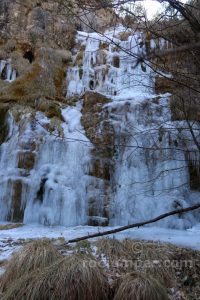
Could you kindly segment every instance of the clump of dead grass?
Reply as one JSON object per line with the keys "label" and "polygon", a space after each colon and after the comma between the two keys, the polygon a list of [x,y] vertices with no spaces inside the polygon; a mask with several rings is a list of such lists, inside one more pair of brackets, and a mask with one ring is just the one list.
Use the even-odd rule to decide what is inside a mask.
{"label": "clump of dead grass", "polygon": [[129,240],[124,240],[123,243],[126,250],[135,262],[134,266],[136,271],[144,272],[158,279],[167,286],[173,286],[175,279],[175,270],[171,264],[172,260],[172,255],[174,248],[172,245],[157,243],[159,242],[148,242]]}
{"label": "clump of dead grass", "polygon": [[124,276],[119,280],[119,284],[118,287],[114,296],[114,300],[130,300],[134,299],[137,300],[165,300],[169,299],[167,295],[166,289],[155,279],[154,278],[141,273],[131,273]]}
{"label": "clump of dead grass", "polygon": [[112,260],[117,258],[124,257],[128,257],[129,255],[129,254],[126,248],[122,242],[114,238],[104,238],[100,239],[95,242],[95,246],[97,247],[97,254],[99,255],[104,254],[107,258]]}
{"label": "clump of dead grass", "polygon": [[85,240],[77,242],[75,248],[74,247],[75,253],[86,254],[91,254],[92,252],[91,245],[89,241],[88,240]]}
{"label": "clump of dead grass", "polygon": [[32,242],[31,242],[26,245],[18,252],[14,253],[13,257],[10,259],[6,265],[6,271],[2,278],[0,284],[0,288],[2,292],[15,280],[26,274],[39,268],[43,268],[50,265],[57,260],[62,257],[49,240],[37,240]]}
{"label": "clump of dead grass", "polygon": [[175,269],[172,263],[171,265],[172,260],[173,246],[165,244],[164,245],[159,243],[138,241],[127,239],[123,241],[116,240],[118,239],[103,238],[95,242],[95,246],[98,248],[96,252],[97,256],[100,260],[105,257],[108,262],[111,269],[116,269],[117,267],[117,272],[121,274],[129,272],[140,272],[148,274],[158,279],[165,285],[169,287],[173,286],[176,278],[175,273]]}
{"label": "clump of dead grass", "polygon": [[145,268],[145,272],[153,276],[158,279],[168,287],[173,286],[176,280],[175,279],[175,269],[172,263],[172,249],[175,249],[172,245],[156,243],[154,242],[147,242],[149,243],[144,243],[143,250],[141,254],[140,259],[144,261],[150,261],[150,267]]}
{"label": "clump of dead grass", "polygon": [[94,259],[92,256],[84,255],[73,255],[68,257],[60,259],[50,266],[36,271],[23,277],[10,286],[6,293],[3,296],[3,300],[19,299],[50,300],[64,299],[75,300],[99,300],[108,299],[108,286],[107,279],[102,269]]}
{"label": "clump of dead grass", "polygon": [[10,224],[0,225],[0,230],[8,230],[18,228],[23,226],[23,224],[19,223],[13,223],[15,224]]}

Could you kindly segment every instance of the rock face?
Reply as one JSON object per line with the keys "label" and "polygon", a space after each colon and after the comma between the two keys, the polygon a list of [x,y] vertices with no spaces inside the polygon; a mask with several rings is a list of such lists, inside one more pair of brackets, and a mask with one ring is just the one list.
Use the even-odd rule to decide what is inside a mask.
{"label": "rock face", "polygon": [[103,106],[111,101],[109,99],[101,94],[92,92],[86,92],[83,99],[82,118],[81,120],[87,136],[94,146],[94,148],[91,153],[91,159],[90,176],[94,177],[95,179],[90,188],[97,193],[91,193],[92,195],[88,197],[89,209],[88,213],[89,217],[89,225],[108,225],[109,221],[109,210],[111,195],[112,192],[110,182],[114,169],[113,161],[114,151],[114,130],[112,122],[110,120],[108,112]]}
{"label": "rock face", "polygon": [[8,128],[6,120],[6,116],[8,109],[9,108],[5,106],[1,106],[0,109],[0,126],[1,130],[0,139],[0,146],[4,141],[5,143],[6,138],[8,134]]}
{"label": "rock face", "polygon": [[[171,112],[170,105],[171,97],[165,92],[172,92],[175,87],[171,82],[155,75],[151,68],[142,64],[136,64],[136,55],[147,52],[144,33],[136,32],[133,37],[120,26],[116,30],[107,31],[104,37],[96,33],[80,32],[76,33],[76,28],[83,29],[83,25],[73,19],[61,4],[51,1],[4,1],[0,2],[0,191],[0,220],[7,220],[17,222],[35,222],[47,225],[121,225],[150,218],[175,208],[193,204],[192,190],[199,184],[191,184],[189,175],[196,176],[196,169],[191,170],[185,155],[187,132],[179,130],[180,124]],[[191,227],[197,221],[197,216],[190,214],[186,216],[175,216],[159,224],[166,227],[181,228]],[[109,44],[110,36],[126,50],[133,49],[133,56],[124,56],[124,52]],[[97,20],[95,28],[104,29],[105,22]],[[102,16],[110,22],[110,12]]]}
{"label": "rock face", "polygon": [[[24,50],[31,51],[31,46],[36,48],[40,45],[48,44],[48,47],[69,49],[73,47],[74,39],[74,23],[73,16],[69,16],[69,11],[65,10],[64,6],[55,1],[41,1],[35,0],[31,1],[27,0],[23,1],[23,0],[18,1],[12,0],[10,1],[2,0],[0,5],[1,23],[0,21],[1,35],[1,39],[9,42],[6,46],[12,48],[16,47],[16,43],[20,43]],[[27,58],[31,59],[31,53],[27,54]],[[67,19],[65,14],[65,13],[67,13]]]}
{"label": "rock face", "polygon": [[65,93],[65,89],[64,82],[67,65],[71,58],[71,54],[70,50],[73,48],[75,41],[75,32],[76,24],[63,7],[54,1],[18,1],[12,0],[10,1],[1,1],[0,6],[0,38],[1,82],[0,101],[9,101],[31,105],[33,106],[38,99],[50,98],[51,100],[62,99]]}

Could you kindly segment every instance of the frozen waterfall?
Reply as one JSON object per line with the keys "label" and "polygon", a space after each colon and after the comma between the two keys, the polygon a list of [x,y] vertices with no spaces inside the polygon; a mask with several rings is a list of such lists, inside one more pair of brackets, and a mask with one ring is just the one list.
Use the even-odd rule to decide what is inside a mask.
{"label": "frozen waterfall", "polygon": [[[189,206],[199,198],[199,193],[191,191],[189,180],[189,171],[177,122],[171,122],[171,113],[169,104],[170,94],[155,94],[154,88],[155,74],[151,67],[150,63],[142,61],[138,62],[138,57],[146,53],[143,33],[137,31],[134,35],[128,34],[126,40],[119,39],[124,28],[120,27],[114,31],[108,31],[104,36],[96,33],[77,32],[77,39],[78,47],[73,50],[73,62],[67,71],[66,82],[66,99],[78,99],[75,106],[66,105],[62,109],[62,119],[56,126],[52,126],[52,120],[46,117],[42,112],[38,112],[34,115],[26,110],[21,112],[21,119],[16,122],[13,111],[7,113],[7,124],[9,131],[5,140],[0,146],[0,220],[21,221],[28,223],[39,223],[47,225],[60,225],[71,226],[88,224],[93,226],[90,221],[101,222],[112,225],[122,225],[145,220],[174,209]],[[103,105],[95,102],[96,111],[88,117],[84,129],[82,120],[83,114],[84,94],[88,91],[106,96],[109,101]],[[199,217],[194,212],[189,214],[170,217],[157,225],[171,228],[187,228],[196,224]],[[112,128],[113,140],[113,153],[103,157],[96,151],[102,144],[106,145],[109,135],[106,128]],[[9,62],[0,61],[0,74],[6,81],[12,81],[17,77]],[[150,42],[151,47],[170,47],[163,40],[157,45],[154,41]],[[106,176],[102,176],[98,169],[106,167]],[[106,137],[104,141],[100,140],[98,135]],[[93,133],[93,129],[99,132]],[[92,123],[93,118],[96,122]]]}

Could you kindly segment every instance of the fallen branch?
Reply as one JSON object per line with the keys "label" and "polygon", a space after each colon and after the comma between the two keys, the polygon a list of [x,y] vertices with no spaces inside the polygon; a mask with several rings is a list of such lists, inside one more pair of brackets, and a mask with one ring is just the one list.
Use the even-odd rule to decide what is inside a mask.
{"label": "fallen branch", "polygon": [[59,245],[59,247],[62,246],[66,245],[70,243],[73,243],[97,237],[113,234],[129,229],[134,228],[138,228],[148,224],[154,223],[160,220],[168,217],[173,215],[186,213],[187,212],[195,210],[200,208],[200,203],[197,203],[196,205],[185,208],[180,209],[169,212],[161,215],[153,219],[146,221],[129,225],[121,227],[115,229],[102,232],[100,232],[93,234],[80,237],[69,240],[65,244]]}

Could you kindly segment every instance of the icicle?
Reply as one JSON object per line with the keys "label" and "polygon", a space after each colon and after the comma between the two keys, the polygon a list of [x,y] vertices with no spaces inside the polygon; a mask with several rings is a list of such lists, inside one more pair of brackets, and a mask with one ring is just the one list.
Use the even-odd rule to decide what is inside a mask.
{"label": "icicle", "polygon": [[12,72],[11,81],[15,81],[17,76],[16,70],[13,70]]}
{"label": "icicle", "polygon": [[6,65],[6,61],[5,60],[1,60],[0,63],[0,77],[2,74],[2,72],[4,68]]}
{"label": "icicle", "polygon": [[16,70],[13,70],[12,66],[10,62],[11,61],[1,60],[0,63],[0,77],[2,76],[2,72],[5,71],[5,73],[3,77],[4,77],[3,79],[9,82],[11,82],[15,80],[16,80],[17,74]]}
{"label": "icicle", "polygon": [[7,63],[6,72],[6,80],[9,81],[11,80],[12,71],[12,67],[10,63]]}

